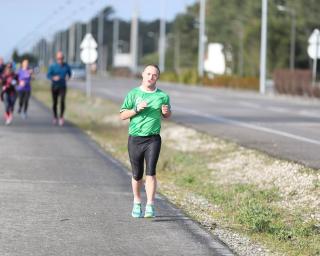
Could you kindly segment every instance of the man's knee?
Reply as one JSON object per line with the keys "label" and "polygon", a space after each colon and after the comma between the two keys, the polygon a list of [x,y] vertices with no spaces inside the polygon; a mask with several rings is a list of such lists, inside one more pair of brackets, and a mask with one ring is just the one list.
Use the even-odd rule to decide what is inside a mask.
{"label": "man's knee", "polygon": [[134,172],[132,174],[132,178],[137,181],[139,181],[143,178],[143,174]]}

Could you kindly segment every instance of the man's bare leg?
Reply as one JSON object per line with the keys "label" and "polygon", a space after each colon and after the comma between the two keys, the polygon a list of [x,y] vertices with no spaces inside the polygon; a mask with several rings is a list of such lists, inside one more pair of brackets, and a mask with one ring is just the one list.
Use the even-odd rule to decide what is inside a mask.
{"label": "man's bare leg", "polygon": [[157,184],[157,180],[155,175],[153,176],[146,175],[146,188],[147,200],[147,204],[152,205],[154,204],[155,195],[156,191]]}
{"label": "man's bare leg", "polygon": [[132,189],[134,197],[134,203],[141,203],[141,192],[140,194],[142,183],[143,185],[143,179],[142,179],[138,181],[132,178]]}

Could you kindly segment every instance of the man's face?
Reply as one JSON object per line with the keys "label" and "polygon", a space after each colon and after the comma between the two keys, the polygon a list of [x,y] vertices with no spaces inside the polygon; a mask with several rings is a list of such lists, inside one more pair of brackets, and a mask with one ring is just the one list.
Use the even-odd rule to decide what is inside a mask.
{"label": "man's face", "polygon": [[142,74],[143,84],[150,86],[151,85],[155,85],[159,77],[159,73],[157,69],[155,67],[151,66],[147,66],[144,70]]}
{"label": "man's face", "polygon": [[64,57],[62,53],[57,53],[56,57],[57,63],[62,64],[64,59]]}

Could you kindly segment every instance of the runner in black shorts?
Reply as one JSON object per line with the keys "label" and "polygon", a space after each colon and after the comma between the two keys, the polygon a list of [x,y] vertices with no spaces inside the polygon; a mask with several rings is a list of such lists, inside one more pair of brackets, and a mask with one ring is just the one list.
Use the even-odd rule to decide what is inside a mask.
{"label": "runner in black shorts", "polygon": [[[51,89],[53,105],[52,107],[53,111],[53,124],[59,123],[60,127],[64,125],[65,100],[67,91],[67,81],[71,76],[71,69],[69,65],[64,61],[64,54],[59,50],[56,54],[56,63],[54,63],[50,66],[47,74],[47,78],[51,80]],[[60,97],[60,113],[58,116],[58,101]]]}
{"label": "runner in black shorts", "polygon": [[161,146],[161,139],[160,135],[142,136],[131,136],[130,134],[128,141],[128,149],[130,161],[131,162],[133,178],[136,180],[141,180],[143,176],[144,164],[144,160],[146,163],[146,175],[151,176],[156,175],[156,167],[160,152]]}
{"label": "runner in black shorts", "polygon": [[140,191],[143,183],[144,165],[146,161],[146,186],[147,202],[145,210],[144,217],[155,217],[154,201],[156,190],[156,167],[160,152],[161,146],[161,140],[160,133],[162,117],[167,118],[171,116],[170,103],[169,97],[165,92],[155,87],[160,74],[159,68],[155,65],[147,65],[142,73],[142,82],[141,86],[135,88],[130,91],[126,97],[120,111],[120,117],[124,120],[130,118],[128,145],[129,156],[132,168],[132,186],[134,197],[134,201],[132,213],[132,217],[143,217],[141,206],[141,200]]}

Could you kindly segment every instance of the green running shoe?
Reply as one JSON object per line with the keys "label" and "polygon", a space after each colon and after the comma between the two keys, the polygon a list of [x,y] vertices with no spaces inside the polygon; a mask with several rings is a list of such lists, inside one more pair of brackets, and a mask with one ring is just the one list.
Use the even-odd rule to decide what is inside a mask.
{"label": "green running shoe", "polygon": [[141,206],[141,203],[134,203],[133,206],[132,213],[132,217],[136,218],[140,218],[143,217]]}
{"label": "green running shoe", "polygon": [[148,205],[147,203],[145,211],[144,218],[154,218],[155,216],[155,212],[154,205]]}

